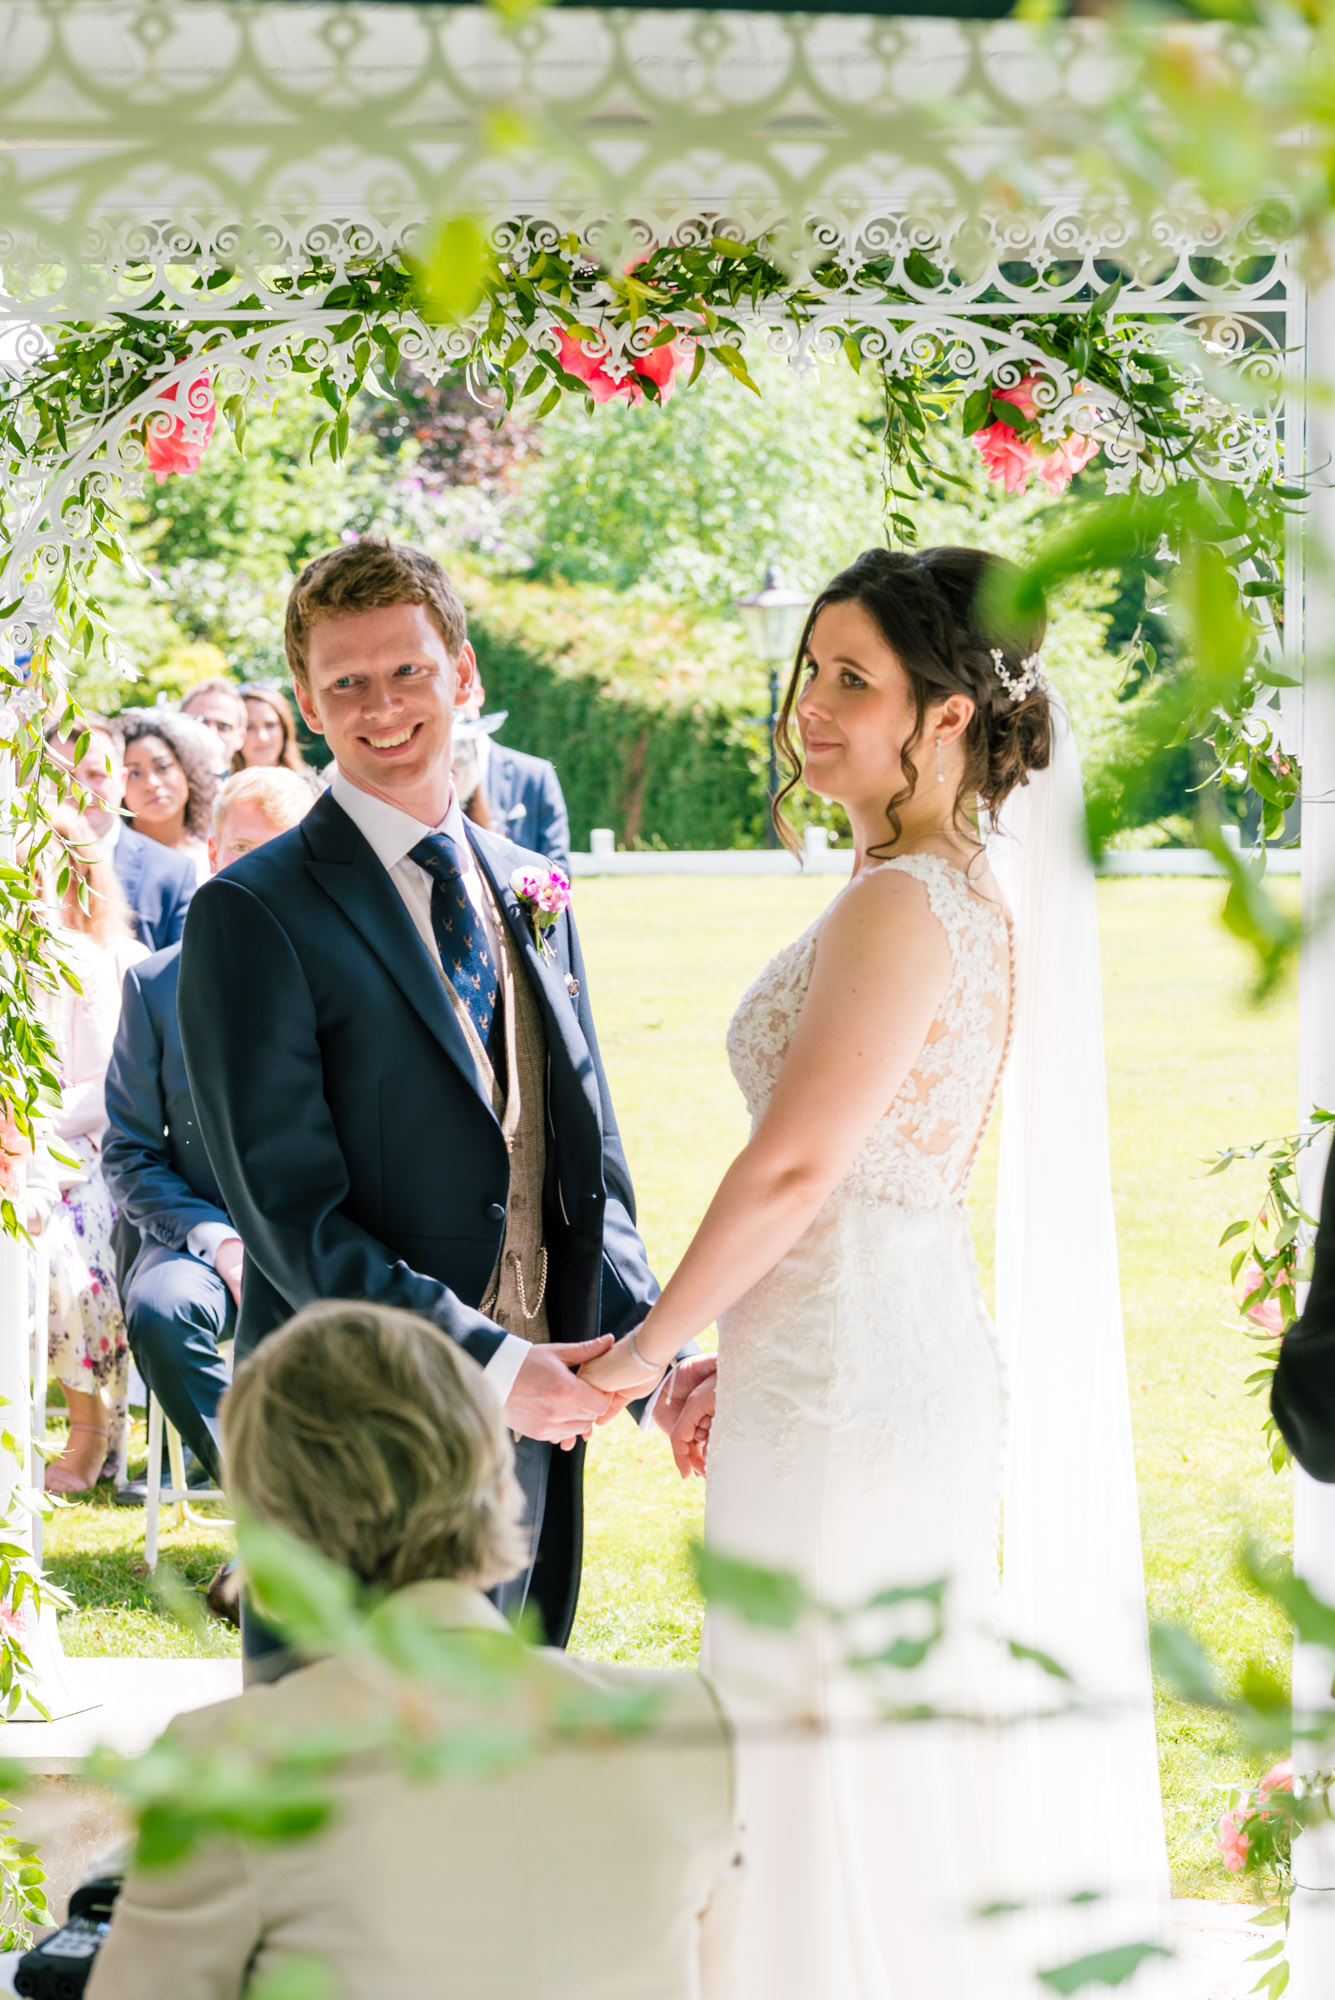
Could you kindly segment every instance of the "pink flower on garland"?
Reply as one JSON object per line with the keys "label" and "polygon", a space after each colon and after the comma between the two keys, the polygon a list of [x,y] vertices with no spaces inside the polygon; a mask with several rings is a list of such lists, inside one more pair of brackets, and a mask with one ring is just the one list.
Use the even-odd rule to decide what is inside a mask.
{"label": "pink flower on garland", "polygon": [[1036,469],[1036,458],[1031,444],[1010,426],[1000,420],[988,428],[975,434],[974,441],[992,482],[1001,482],[1008,493],[1026,493],[1030,478]]}
{"label": "pink flower on garland", "polygon": [[[1263,1867],[1266,1863],[1268,1845],[1276,1845],[1276,1851],[1284,1851],[1289,1833],[1289,1808],[1276,1808],[1277,1795],[1293,1793],[1294,1785],[1292,1757],[1280,1760],[1264,1776],[1254,1792],[1247,1795],[1222,1815],[1216,1826],[1216,1841],[1227,1869],[1234,1874],[1244,1873],[1250,1863],[1253,1837],[1261,1840],[1260,1860]],[[1277,1845],[1266,1829],[1266,1822],[1280,1821],[1280,1835]]]}
{"label": "pink flower on garland", "polygon": [[1225,1867],[1232,1873],[1239,1874],[1245,1870],[1250,1842],[1237,1826],[1231,1812],[1226,1812],[1219,1820],[1216,1831],[1216,1841],[1222,1853]]}
{"label": "pink flower on garland", "polygon": [[31,1148],[20,1133],[11,1113],[7,1111],[0,1117],[0,1196],[16,1201],[22,1196],[25,1183],[24,1163],[31,1153]]}
{"label": "pink flower on garland", "polygon": [[[1097,439],[1072,431],[1056,447],[1045,447],[1040,439],[1023,435],[1017,427],[1000,419],[974,434],[973,440],[992,481],[1003,483],[1006,492],[1025,494],[1030,476],[1041,476],[1055,497],[1062,492],[1076,474],[1091,462],[1100,449]],[[1030,372],[1012,387],[995,390],[992,401],[1010,404],[1029,426],[1037,420],[1038,408],[1035,393],[1040,377]]]}
{"label": "pink flower on garland", "polygon": [[179,395],[181,384],[173,382],[159,391],[159,398],[174,414],[170,425],[164,425],[158,412],[149,417],[145,434],[146,462],[159,484],[172,474],[192,474],[198,470],[213,435],[217,413],[209,372],[205,370],[188,385],[183,400]]}
{"label": "pink flower on garland", "polygon": [[[1276,1338],[1281,1337],[1284,1331],[1279,1296],[1273,1295],[1264,1300],[1258,1300],[1246,1309],[1246,1316],[1266,1333]],[[1251,1260],[1241,1273],[1242,1295],[1244,1299],[1259,1288],[1265,1280],[1259,1264]]]}
{"label": "pink flower on garland", "polygon": [[10,1607],[0,1607],[0,1634],[22,1646],[26,1645],[27,1631],[26,1615],[22,1608],[16,1610]]}
{"label": "pink flower on garland", "polygon": [[626,358],[632,371],[619,381],[614,380],[607,370],[607,357],[595,357],[589,351],[589,344],[578,339],[563,328],[558,330],[559,358],[564,370],[587,385],[597,405],[619,398],[635,405],[644,401],[644,382],[656,384],[660,402],[667,403],[673,391],[675,374],[686,357],[687,347],[678,338],[642,353],[627,353]]}
{"label": "pink flower on garland", "polygon": [[1035,394],[1040,378],[1036,373],[1030,372],[1014,385],[996,390],[993,396],[994,401],[1003,400],[1014,406],[1026,420],[1032,422],[1037,418],[1038,408]]}
{"label": "pink flower on garland", "polygon": [[1061,493],[1075,475],[1091,462],[1101,448],[1096,438],[1072,431],[1057,448],[1038,461],[1037,470],[1055,496]]}
{"label": "pink flower on garland", "polygon": [[1257,1789],[1263,1803],[1268,1795],[1278,1792],[1292,1793],[1294,1784],[1293,1763],[1291,1756],[1277,1762],[1262,1779]]}

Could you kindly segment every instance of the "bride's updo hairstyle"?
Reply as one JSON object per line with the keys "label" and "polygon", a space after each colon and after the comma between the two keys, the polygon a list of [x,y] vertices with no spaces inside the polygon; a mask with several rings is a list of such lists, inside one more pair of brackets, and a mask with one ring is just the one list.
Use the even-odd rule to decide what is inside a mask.
{"label": "bride's updo hairstyle", "polygon": [[785,844],[796,850],[797,838],[781,807],[802,776],[802,756],[793,728],[793,714],[805,680],[812,632],[819,614],[829,605],[853,603],[865,609],[908,677],[916,711],[916,726],[899,753],[906,783],[886,804],[887,846],[899,840],[899,808],[915,795],[919,773],[912,754],[922,745],[928,707],[956,693],[967,695],[976,706],[963,736],[964,772],[953,806],[958,829],[970,832],[978,806],[993,814],[1030,771],[1045,769],[1052,753],[1049,696],[1040,684],[1014,702],[997,673],[991,650],[1000,646],[1008,674],[1017,678],[1022,660],[1040,649],[1046,626],[1041,622],[1001,630],[987,615],[988,585],[1013,566],[984,550],[945,546],[910,552],[868,549],[818,593],[806,622],[777,727],[778,748],[788,774],[774,803],[774,823]]}

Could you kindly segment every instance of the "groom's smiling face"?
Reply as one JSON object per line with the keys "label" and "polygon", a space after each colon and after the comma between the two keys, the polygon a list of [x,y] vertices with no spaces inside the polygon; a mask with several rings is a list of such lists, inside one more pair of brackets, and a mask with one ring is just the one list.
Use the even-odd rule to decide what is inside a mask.
{"label": "groom's smiling face", "polygon": [[319,620],[310,631],[307,648],[308,683],[296,682],[297,701],[309,726],[327,740],[342,773],[362,789],[398,805],[427,824],[438,824],[449,797],[453,715],[471,700],[476,680],[476,661],[469,645],[452,661],[441,632],[422,604],[396,604]]}

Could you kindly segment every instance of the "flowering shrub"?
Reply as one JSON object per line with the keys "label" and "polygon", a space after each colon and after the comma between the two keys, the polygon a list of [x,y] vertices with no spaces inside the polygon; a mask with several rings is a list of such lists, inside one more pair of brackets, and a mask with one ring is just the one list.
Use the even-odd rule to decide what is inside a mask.
{"label": "flowering shrub", "polygon": [[178,402],[179,383],[168,384],[160,393],[160,399],[169,409],[151,416],[146,424],[145,445],[147,464],[160,485],[172,473],[192,474],[198,470],[213,434],[217,413],[209,372],[205,370],[187,387],[183,404]]}
{"label": "flowering shrub", "polygon": [[[994,422],[974,433],[972,437],[992,481],[1002,483],[1007,492],[1024,494],[1034,473],[1044,479],[1054,496],[1060,494],[1075,475],[1093,460],[1100,448],[1096,438],[1072,431],[1055,446],[1045,446],[1039,431],[1037,406],[1034,394],[1039,378],[1031,372],[1012,387],[995,390],[990,398]],[[1017,415],[1013,416],[998,409],[1003,404]]]}

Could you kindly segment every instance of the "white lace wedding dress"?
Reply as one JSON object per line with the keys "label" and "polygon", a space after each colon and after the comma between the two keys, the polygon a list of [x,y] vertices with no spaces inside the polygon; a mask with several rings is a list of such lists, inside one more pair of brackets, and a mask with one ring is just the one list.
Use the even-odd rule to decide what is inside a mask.
{"label": "white lace wedding dress", "polygon": [[[952,981],[913,1071],[809,1229],[786,1257],[721,1320],[717,1411],[708,1452],[706,1536],[721,1551],[796,1572],[827,1606],[850,1607],[882,1589],[947,1579],[947,1637],[917,1669],[850,1670],[847,1657],[926,1630],[931,1607],[906,1604],[869,1615],[836,1638],[822,1620],[781,1635],[711,1612],[704,1660],[738,1722],[740,1791],[747,1863],[738,2000],[993,2000],[1005,1989],[991,1927],[973,1915],[994,1890],[999,1829],[992,1732],[960,1721],[879,1725],[872,1696],[977,1716],[997,1712],[999,1661],[998,1533],[1005,1392],[996,1340],[979,1291],[964,1194],[996,1096],[1014,1011],[1009,917],[949,862],[920,854],[881,863],[915,878],[951,946]],[[730,1063],[755,1121],[766,1108],[804,1000],[822,919],[774,959],[741,1001],[727,1034]]]}

